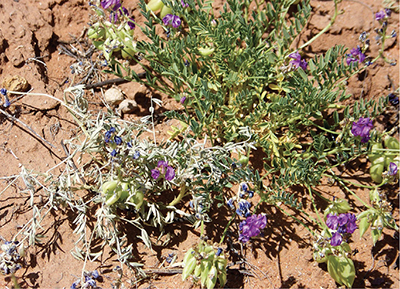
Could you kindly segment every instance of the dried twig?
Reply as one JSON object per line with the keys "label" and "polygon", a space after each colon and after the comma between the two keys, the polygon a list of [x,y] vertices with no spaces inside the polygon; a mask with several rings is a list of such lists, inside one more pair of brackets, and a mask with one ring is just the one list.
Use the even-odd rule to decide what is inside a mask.
{"label": "dried twig", "polygon": [[53,145],[38,134],[30,127],[18,119],[14,117],[6,112],[4,110],[0,109],[0,112],[10,119],[17,122],[23,126],[31,132],[35,137],[40,139],[43,143],[44,142],[49,145],[53,148],[57,148],[54,146]]}

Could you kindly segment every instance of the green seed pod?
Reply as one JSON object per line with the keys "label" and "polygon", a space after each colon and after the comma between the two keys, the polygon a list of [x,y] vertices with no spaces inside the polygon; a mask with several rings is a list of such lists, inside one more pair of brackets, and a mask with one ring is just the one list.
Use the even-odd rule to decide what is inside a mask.
{"label": "green seed pod", "polygon": [[202,56],[209,56],[213,53],[215,49],[213,48],[206,47],[204,48],[198,48],[199,52]]}
{"label": "green seed pod", "polygon": [[105,29],[104,28],[99,26],[100,25],[99,23],[95,23],[93,26],[88,29],[88,38],[93,39],[103,39],[106,33]]}
{"label": "green seed pod", "polygon": [[241,155],[239,158],[238,162],[241,164],[242,164],[243,167],[246,167],[248,165],[249,161],[249,157],[246,155]]}
{"label": "green seed pod", "polygon": [[400,149],[400,145],[398,140],[394,137],[388,136],[386,136],[384,140],[385,147],[391,149],[395,150],[399,150]]}
{"label": "green seed pod", "polygon": [[147,4],[147,8],[154,12],[155,12],[163,8],[164,5],[162,1],[160,0],[152,0]]}
{"label": "green seed pod", "polygon": [[371,151],[368,155],[368,159],[372,162],[376,159],[383,156],[381,151],[378,149],[382,149],[382,145],[379,141],[379,143],[373,143],[371,147]]}
{"label": "green seed pod", "polygon": [[359,226],[360,240],[364,234],[368,229],[370,225],[370,224],[369,220],[367,216],[366,216],[362,218],[361,218],[359,222]]}
{"label": "green seed pod", "polygon": [[120,192],[122,191],[116,191],[116,192],[107,198],[105,204],[109,206],[111,206],[112,205],[118,201],[120,197]]}
{"label": "green seed pod", "polygon": [[160,15],[160,19],[162,19],[168,14],[172,14],[172,9],[169,7],[164,5],[161,9]]}
{"label": "green seed pod", "polygon": [[113,181],[109,181],[105,182],[102,186],[102,191],[103,195],[107,196],[113,194],[117,187],[119,182],[115,180]]}
{"label": "green seed pod", "polygon": [[373,159],[375,160],[371,162],[371,166],[373,166],[377,164],[384,164],[385,162],[385,156],[381,155],[383,156],[377,157],[379,158]]}
{"label": "green seed pod", "polygon": [[184,268],[182,272],[182,280],[186,280],[187,278],[194,270],[195,269],[197,260],[195,258],[191,258],[187,263],[184,263]]}
{"label": "green seed pod", "polygon": [[382,177],[382,173],[384,169],[384,163],[378,163],[371,166],[370,170],[370,174],[371,178],[374,182],[379,184],[381,183],[383,179]]}
{"label": "green seed pod", "polygon": [[192,249],[188,251],[185,255],[183,261],[184,265],[186,265],[191,259],[195,259],[195,251]]}
{"label": "green seed pod", "polygon": [[216,267],[213,266],[209,272],[208,277],[207,277],[205,285],[206,285],[207,289],[213,289],[215,286],[217,279],[218,275]]}
{"label": "green seed pod", "polygon": [[120,199],[121,201],[125,201],[128,197],[130,192],[130,183],[128,182],[121,182],[119,186],[118,185],[118,189],[120,189]]}
{"label": "green seed pod", "polygon": [[218,276],[219,283],[221,288],[223,288],[227,280],[227,275],[224,271],[223,273],[219,273]]}

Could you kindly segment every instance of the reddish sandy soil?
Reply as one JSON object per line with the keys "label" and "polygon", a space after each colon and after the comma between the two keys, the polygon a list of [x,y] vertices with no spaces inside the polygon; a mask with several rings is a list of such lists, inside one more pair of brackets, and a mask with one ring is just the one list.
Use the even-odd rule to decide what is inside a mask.
{"label": "reddish sandy soil", "polygon": [[[79,0],[2,0],[0,6],[0,84],[9,77],[17,75],[25,78],[35,93],[46,93],[61,99],[66,88],[77,83],[80,76],[72,75],[70,66],[77,63],[89,46],[83,35],[84,29],[88,27],[90,11],[87,1]],[[246,263],[229,267],[227,288],[337,288],[336,284],[329,275],[324,264],[320,265],[312,260],[312,239],[307,230],[272,207],[264,206],[269,221],[264,236],[246,245],[243,252],[246,257]],[[26,96],[14,102],[6,111],[31,127],[36,132],[56,147],[45,145],[32,136],[27,129],[0,113],[0,178],[20,173],[22,166],[29,170],[44,171],[58,163],[65,155],[60,142],[73,136],[78,130],[68,112],[56,102],[44,96]],[[43,221],[43,244],[28,249],[23,268],[16,272],[16,282],[23,288],[68,288],[81,274],[84,263],[75,259],[70,253],[77,238],[73,233],[72,218],[59,212],[54,212]],[[360,241],[356,231],[351,247],[356,250],[353,257],[357,274],[354,288],[399,288],[399,271],[395,267],[395,261],[398,255],[398,241],[391,230],[384,230],[383,236],[373,248],[369,231]],[[374,14],[383,8],[382,1],[370,0],[355,1],[343,1],[340,6],[344,13],[338,16],[336,22],[327,33],[316,40],[305,52],[307,59],[324,52],[333,45],[342,44],[350,49],[357,46],[359,34],[364,31],[369,31],[372,45],[368,55],[377,56],[378,46],[374,44],[375,30],[379,25],[374,19]],[[348,91],[356,99],[372,99],[388,94],[399,87],[399,68],[379,61],[362,74],[354,76],[349,82]],[[188,225],[178,224],[167,229],[171,234],[173,242],[166,247],[156,247],[151,252],[138,240],[136,252],[138,262],[143,263],[145,270],[164,268],[162,264],[169,252],[177,254],[177,260],[181,261],[186,250],[198,240],[199,232]],[[21,193],[21,187],[13,187],[0,194],[0,235],[9,241],[32,215],[27,203],[28,195]],[[324,28],[329,21],[333,11],[333,1],[312,1],[313,12],[309,23],[299,42],[303,43]],[[149,274],[149,278],[137,283],[131,288],[194,288],[190,280],[182,282],[180,274]],[[118,274],[112,269],[118,264],[116,256],[106,253],[100,261],[86,264],[85,270],[98,270],[104,279],[98,285],[104,288],[111,288],[111,284],[118,279]],[[126,116],[132,119],[147,114],[149,101],[146,88],[133,83],[119,85],[128,97],[138,101],[140,110],[136,115]],[[206,226],[209,240],[217,241],[227,221],[226,211],[210,212],[214,222]],[[398,225],[398,186],[383,188],[394,208],[394,216]],[[394,107],[388,107],[386,115],[379,118],[376,125],[382,128],[392,125],[397,111]],[[399,60],[399,45],[396,37],[388,41],[386,57]],[[93,110],[105,109],[99,97],[100,90],[86,93]],[[348,167],[344,174],[362,175],[369,168],[366,161]],[[340,188],[326,185],[317,188],[328,196],[345,197]],[[394,29],[399,33],[399,15],[394,13],[389,22],[389,31]],[[124,1],[140,23],[136,0]],[[0,288],[15,286],[10,276],[0,277]],[[164,97],[165,109],[174,109],[178,105],[173,101]],[[369,191],[356,189],[358,196],[367,201]],[[98,72],[93,77],[92,82],[111,77]],[[64,54],[62,46],[73,52],[76,47],[75,57]],[[156,128],[161,132],[165,132],[169,125],[164,123]],[[128,279],[136,280],[130,275],[121,278],[129,288]],[[0,188],[7,187],[7,179],[0,179]],[[354,206],[361,208],[361,204],[354,200]],[[241,249],[234,241],[233,248]],[[222,1],[216,1],[216,8]],[[91,60],[96,61],[96,53]],[[37,206],[41,204],[37,197]]]}

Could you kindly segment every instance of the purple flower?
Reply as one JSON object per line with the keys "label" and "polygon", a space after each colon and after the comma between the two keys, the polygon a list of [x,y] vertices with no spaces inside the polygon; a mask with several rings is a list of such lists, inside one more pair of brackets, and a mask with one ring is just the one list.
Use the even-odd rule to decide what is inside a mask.
{"label": "purple flower", "polygon": [[152,169],[151,171],[151,175],[154,180],[157,180],[160,175],[160,171],[157,169]]}
{"label": "purple flower", "polygon": [[370,131],[373,127],[372,120],[371,122],[369,118],[363,118],[361,116],[357,122],[353,122],[353,125],[351,131],[354,136],[360,136],[361,138],[361,142],[364,143],[368,142],[370,138],[370,134],[369,136]]}
{"label": "purple flower", "polygon": [[392,13],[392,10],[388,8],[385,8],[385,12],[387,17],[390,17]]}
{"label": "purple flower", "polygon": [[0,93],[4,96],[8,95],[7,94],[7,90],[5,88],[1,88],[0,91]]}
{"label": "purple flower", "polygon": [[165,175],[165,179],[168,181],[170,181],[174,179],[175,175],[175,171],[171,166],[167,166]]}
{"label": "purple flower", "polygon": [[133,17],[129,18],[129,19],[127,23],[130,29],[133,30],[135,27],[135,22]]}
{"label": "purple flower", "polygon": [[258,215],[254,215],[247,217],[247,219],[239,224],[240,231],[239,240],[240,241],[244,243],[248,241],[252,237],[259,235],[261,233],[260,230],[265,228],[267,219],[265,215],[260,214]]}
{"label": "purple flower", "polygon": [[245,192],[249,191],[248,190],[248,187],[246,183],[244,183],[241,185],[241,189]]}
{"label": "purple flower", "polygon": [[222,248],[218,248],[216,254],[216,256],[220,256],[223,250]]}
{"label": "purple flower", "polygon": [[394,163],[390,162],[389,167],[389,171],[388,169],[389,175],[389,176],[393,176],[397,174],[397,165]]}
{"label": "purple flower", "polygon": [[339,226],[343,226],[347,224],[348,220],[348,218],[347,214],[340,214],[338,217],[338,224]]}
{"label": "purple flower", "polygon": [[347,213],[347,222],[346,229],[347,233],[351,234],[359,227],[356,225],[356,221],[357,219],[355,215],[350,213]]}
{"label": "purple flower", "polygon": [[119,8],[121,4],[120,5],[120,0],[103,0],[102,2],[101,0],[101,5],[103,8],[104,9],[108,9],[106,8],[112,7],[114,10],[115,6],[119,6],[117,7]]}
{"label": "purple flower", "polygon": [[332,236],[332,237],[330,242],[331,246],[339,246],[342,242],[343,239],[340,233],[339,232],[335,232]]}
{"label": "purple flower", "polygon": [[390,162],[388,172],[390,176],[393,176],[397,174],[398,170],[398,168],[396,164],[392,162]]}
{"label": "purple flower", "polygon": [[181,20],[178,15],[168,14],[162,19],[165,26],[169,26],[170,25],[174,28],[178,28],[181,24]]}
{"label": "purple flower", "polygon": [[189,4],[186,3],[182,0],[181,0],[181,4],[183,8],[185,8],[189,7]]}
{"label": "purple flower", "polygon": [[379,21],[385,18],[386,14],[385,11],[382,10],[382,11],[377,12],[375,15],[375,19],[378,21]]}
{"label": "purple flower", "polygon": [[338,226],[339,219],[336,214],[328,214],[327,216],[326,225],[327,225],[329,229],[334,230],[336,230]]}
{"label": "purple flower", "polygon": [[348,66],[350,63],[357,62],[362,63],[365,59],[366,58],[364,54],[362,52],[360,47],[358,45],[357,48],[355,48],[351,49],[350,54],[345,55],[347,56],[346,62]]}
{"label": "purple flower", "polygon": [[288,57],[293,59],[295,60],[290,61],[290,63],[293,67],[297,68],[300,67],[304,70],[306,70],[308,65],[306,61],[301,59],[301,54],[300,56],[299,52],[290,53]]}
{"label": "purple flower", "polygon": [[155,169],[151,170],[151,174],[154,180],[155,179],[159,179],[157,178],[161,175],[159,174],[163,174],[166,180],[169,181],[173,180],[175,177],[175,169],[168,165],[168,161],[158,161],[157,167]]}
{"label": "purple flower", "polygon": [[180,103],[183,104],[184,104],[184,103],[186,99],[186,97],[184,96],[180,99]]}
{"label": "purple flower", "polygon": [[113,157],[115,157],[117,155],[117,151],[115,149],[109,154]]}

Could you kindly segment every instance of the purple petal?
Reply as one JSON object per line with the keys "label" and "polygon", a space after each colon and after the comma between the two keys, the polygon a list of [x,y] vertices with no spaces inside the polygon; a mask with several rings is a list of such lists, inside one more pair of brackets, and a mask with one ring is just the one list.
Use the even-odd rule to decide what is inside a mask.
{"label": "purple petal", "polygon": [[390,176],[393,176],[397,174],[398,168],[396,164],[392,162],[391,161],[389,165],[389,169],[388,171]]}
{"label": "purple petal", "polygon": [[327,225],[329,229],[336,230],[338,225],[338,216],[337,218],[336,214],[328,214],[327,216],[326,225]]}
{"label": "purple petal", "polygon": [[157,180],[160,174],[160,171],[157,169],[153,169],[152,171],[151,169],[151,174],[152,178],[156,180],[156,178]]}
{"label": "purple petal", "polygon": [[331,246],[339,246],[342,242],[343,239],[342,238],[341,234],[337,232],[335,232],[332,236],[332,237],[330,242]]}
{"label": "purple petal", "polygon": [[175,176],[175,170],[170,166],[168,166],[166,170],[165,177],[166,180],[169,181],[173,180]]}

